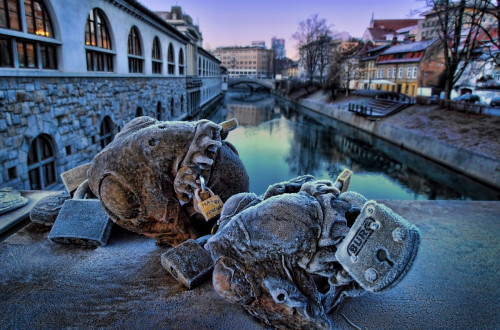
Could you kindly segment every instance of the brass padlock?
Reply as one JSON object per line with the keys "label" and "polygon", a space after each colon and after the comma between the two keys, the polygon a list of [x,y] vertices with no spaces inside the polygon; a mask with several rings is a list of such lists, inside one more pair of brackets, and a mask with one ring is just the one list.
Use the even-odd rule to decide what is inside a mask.
{"label": "brass padlock", "polygon": [[334,185],[341,193],[343,193],[347,191],[350,183],[351,177],[353,172],[347,169],[344,169],[342,173],[338,176]]}
{"label": "brass padlock", "polygon": [[200,176],[201,188],[196,188],[194,195],[194,207],[196,211],[203,215],[206,221],[208,221],[214,218],[220,214],[222,210],[223,203],[219,196],[214,194],[211,189],[205,186],[204,178]]}

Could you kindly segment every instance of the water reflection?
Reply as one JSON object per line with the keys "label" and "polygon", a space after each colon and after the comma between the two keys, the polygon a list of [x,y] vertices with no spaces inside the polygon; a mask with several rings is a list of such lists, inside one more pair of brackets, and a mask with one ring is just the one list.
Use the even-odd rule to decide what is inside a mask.
{"label": "water reflection", "polygon": [[286,102],[277,100],[268,94],[256,93],[251,94],[237,93],[227,93],[225,105],[208,118],[218,123],[231,118],[237,118],[241,128],[230,133],[228,140],[236,146],[250,176],[250,190],[260,195],[271,184],[305,174],[311,174],[318,178],[334,180],[344,167],[351,169],[355,174],[352,180],[350,189],[361,193],[371,199],[463,199],[496,200],[500,198],[500,192],[400,148],[336,121],[326,119]]}

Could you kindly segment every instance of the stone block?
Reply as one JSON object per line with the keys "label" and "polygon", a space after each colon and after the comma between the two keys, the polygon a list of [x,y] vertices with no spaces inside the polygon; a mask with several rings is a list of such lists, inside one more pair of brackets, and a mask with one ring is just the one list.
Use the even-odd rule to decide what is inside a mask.
{"label": "stone block", "polygon": [[29,92],[33,92],[35,89],[35,84],[26,84],[26,91]]}
{"label": "stone block", "polygon": [[28,204],[28,199],[22,196],[21,196],[20,192],[16,191],[9,187],[0,189],[0,214],[4,214],[10,212],[23,206]]}
{"label": "stone block", "polygon": [[210,278],[213,267],[213,262],[209,253],[192,239],[189,239],[176,247],[171,249],[163,254],[161,257],[161,262],[164,268],[167,269],[176,280],[189,289],[192,289]]}
{"label": "stone block", "polygon": [[31,221],[48,226],[52,226],[57,218],[58,215],[63,205],[70,196],[65,192],[60,192],[59,194],[48,196],[40,200],[34,207],[31,211],[30,214]]}
{"label": "stone block", "polygon": [[112,223],[103,208],[99,200],[91,199],[84,200],[80,199],[76,200],[71,199],[65,201],[49,234],[48,237],[52,242],[60,244],[71,244],[87,246],[102,246],[106,245],[112,227]]}
{"label": "stone block", "polygon": [[81,183],[87,179],[87,171],[92,163],[87,163],[82,165],[81,165],[65,172],[61,174],[61,177],[65,186],[67,190],[70,194],[74,192],[78,187]]}
{"label": "stone block", "polygon": [[7,91],[7,98],[9,103],[15,103],[17,100],[16,95],[16,91],[12,90],[8,90],[10,91]]}

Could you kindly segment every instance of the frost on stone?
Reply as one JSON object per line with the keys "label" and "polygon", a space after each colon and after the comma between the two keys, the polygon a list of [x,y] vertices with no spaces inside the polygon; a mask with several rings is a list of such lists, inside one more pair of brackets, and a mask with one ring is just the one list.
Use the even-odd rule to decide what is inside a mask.
{"label": "frost on stone", "polygon": [[[346,192],[341,194],[333,182],[324,180],[317,180],[308,175],[270,186],[263,196],[245,193],[238,194],[229,199],[224,206],[219,222],[219,230],[205,245],[215,263],[213,275],[213,284],[217,293],[229,301],[240,304],[251,314],[259,318],[269,325],[279,328],[330,328],[334,326],[328,316],[344,298],[362,295],[366,290],[338,260],[336,253],[350,232],[351,227],[356,223],[367,199],[356,192]],[[389,237],[400,240],[404,235],[397,231]]]}
{"label": "frost on stone", "polygon": [[246,171],[233,146],[221,139],[221,126],[207,120],[202,120],[195,122],[181,122],[159,121],[150,117],[139,117],[132,120],[115,136],[114,140],[95,157],[88,172],[89,185],[92,191],[101,201],[110,218],[117,224],[127,229],[153,238],[162,244],[177,245],[188,239],[205,235],[211,230],[215,220],[206,223],[193,208],[192,197],[194,190],[200,186],[199,179],[200,174],[206,179],[208,187],[224,201],[234,194],[248,191],[249,183]]}

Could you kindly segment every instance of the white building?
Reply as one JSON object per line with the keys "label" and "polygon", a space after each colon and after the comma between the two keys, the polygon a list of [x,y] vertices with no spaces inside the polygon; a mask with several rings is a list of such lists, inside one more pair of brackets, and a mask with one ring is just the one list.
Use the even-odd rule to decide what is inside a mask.
{"label": "white building", "polygon": [[[220,95],[220,78],[219,61],[199,47],[193,63],[187,61],[186,55],[191,39],[135,0],[1,0],[0,8],[0,186],[10,186],[21,189],[49,189],[60,182],[59,174],[82,163],[89,162],[113,137],[125,123],[137,116],[148,115],[161,120],[185,119]],[[189,99],[187,86],[194,83],[198,91],[199,98]],[[188,77],[189,70],[195,73]]]}

